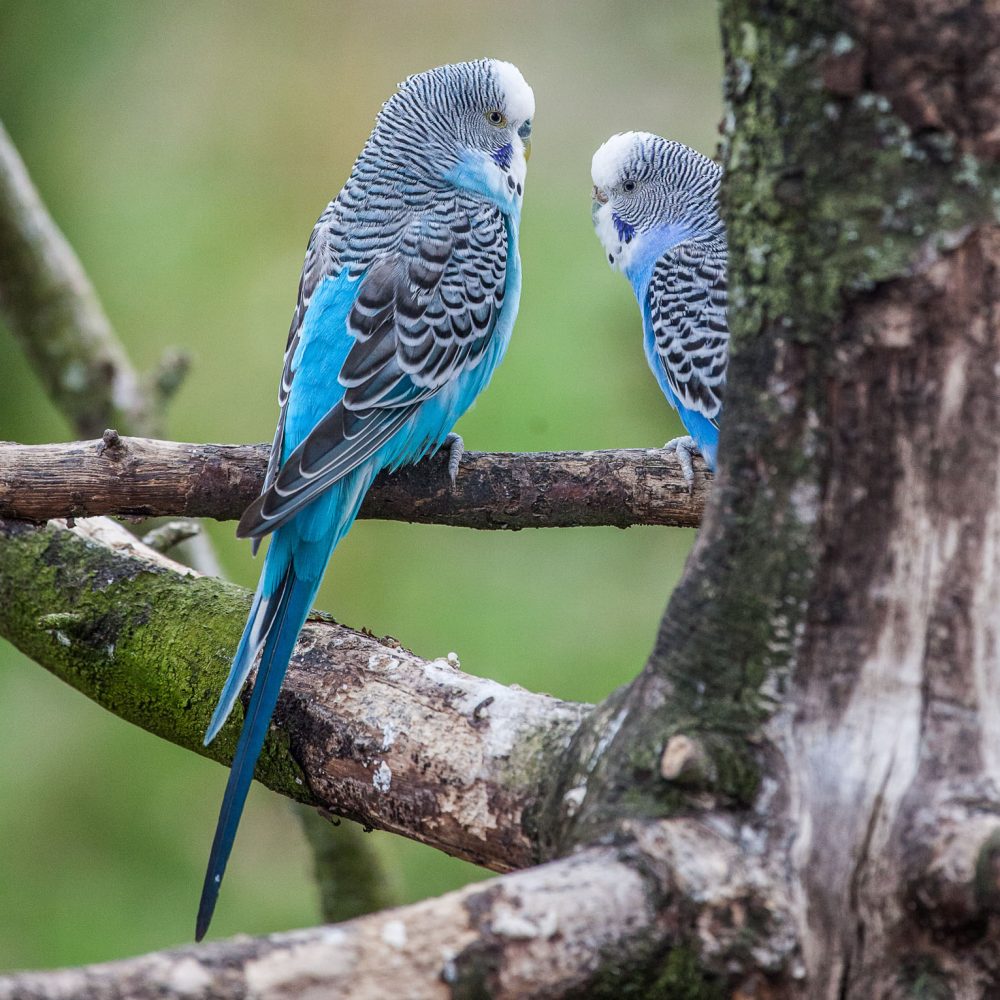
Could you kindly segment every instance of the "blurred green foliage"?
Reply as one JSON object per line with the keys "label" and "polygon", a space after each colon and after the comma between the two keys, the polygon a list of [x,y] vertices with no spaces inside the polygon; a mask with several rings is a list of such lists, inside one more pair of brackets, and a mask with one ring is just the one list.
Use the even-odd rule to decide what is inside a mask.
{"label": "blurred green foliage", "polygon": [[[487,393],[458,426],[470,448],[481,450],[573,449],[657,445],[680,430],[644,364],[637,308],[625,280],[608,269],[590,225],[590,156],[611,132],[640,127],[683,140],[712,154],[720,112],[720,57],[713,5],[697,0],[616,3],[338,2],[81,2],[77,0],[7,0],[0,8],[0,112],[49,207],[80,255],[136,365],[147,370],[171,344],[191,351],[195,363],[169,414],[169,436],[194,441],[270,441],[277,379],[305,241],[316,216],[341,185],[381,103],[404,75],[444,62],[492,55],[515,61],[535,89],[537,111],[522,230],[524,294],[512,348]],[[95,707],[0,641],[0,968],[45,967],[102,960],[188,941],[225,774],[222,769],[142,733]],[[641,668],[669,590],[679,574],[692,534],[670,529],[587,529],[510,533],[362,522],[338,550],[317,603],[346,622],[391,635],[428,657],[457,651],[466,670],[574,699],[598,700]],[[259,933],[317,922],[317,903],[305,841],[287,803],[262,789],[253,790],[212,934]],[[70,436],[4,329],[0,329],[0,438],[39,443]],[[445,891],[483,873],[400,838],[375,833],[409,900]],[[209,526],[229,577],[252,588],[259,568],[227,523]]]}

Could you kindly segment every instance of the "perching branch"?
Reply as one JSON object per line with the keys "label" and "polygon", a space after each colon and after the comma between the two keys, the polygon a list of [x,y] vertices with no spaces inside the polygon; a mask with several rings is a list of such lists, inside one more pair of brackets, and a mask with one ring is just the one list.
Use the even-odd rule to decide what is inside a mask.
{"label": "perching branch", "polygon": [[[189,360],[183,352],[167,350],[154,372],[141,379],[132,367],[76,255],[44,207],[13,144],[0,125],[0,310],[55,403],[80,435],[88,435],[113,425],[131,433],[153,433],[162,429],[164,408],[186,375]],[[335,912],[326,908],[330,881],[344,882],[331,858],[330,836],[311,826],[310,842],[314,849],[325,918],[355,916],[370,902],[372,910],[386,901],[386,893],[356,891],[349,896],[338,894]],[[212,576],[222,575],[213,547],[196,522],[173,521],[151,531],[151,544],[183,552],[186,561]],[[353,844],[353,861],[364,870],[381,871],[381,862],[359,831],[337,837],[336,849],[342,857],[345,843]]]}
{"label": "perching branch", "polygon": [[[361,516],[488,529],[590,525],[628,526],[638,524],[697,526],[710,488],[711,476],[699,465],[693,493],[689,493],[675,457],[659,449],[512,454],[465,453],[455,486],[449,481],[442,456],[380,476],[362,507]],[[0,517],[40,522],[56,517],[105,515],[190,516],[235,519],[259,493],[267,460],[266,445],[203,445],[120,437],[109,431],[102,440],[38,446],[0,444]]]}
{"label": "perching branch", "polygon": [[[421,659],[407,650],[322,619],[308,622],[300,637],[275,715],[276,723],[258,765],[257,778],[274,790],[363,823],[399,833],[494,870],[518,869],[542,856],[531,810],[547,796],[555,762],[564,751],[589,708],[464,674],[453,661]],[[240,708],[209,749],[200,742],[248,612],[251,595],[230,583],[177,571],[169,559],[148,549],[112,521],[94,518],[70,530],[55,523],[39,529],[16,521],[0,521],[0,633],[40,664],[117,715],[179,745],[228,764],[243,717]]]}
{"label": "perching branch", "polygon": [[728,838],[692,820],[682,819],[634,827],[632,843],[616,848],[591,848],[569,858],[465,888],[439,898],[337,925],[252,939],[244,937],[77,969],[0,977],[0,1000],[111,1000],[125,995],[136,1000],[178,1000],[194,996],[248,996],[278,1000],[309,994],[371,1000],[397,996],[417,1000],[475,997],[514,1000],[530,997],[609,996],[639,996],[696,997],[721,995],[719,981],[746,983],[731,995],[758,996],[755,970],[777,970],[787,961],[794,939],[787,917],[787,902],[760,864],[748,865]]}
{"label": "perching branch", "polygon": [[161,407],[180,382],[187,365],[185,357],[173,351],[149,380],[143,380],[131,365],[75,253],[46,210],[7,132],[0,124],[0,317],[9,326],[52,399],[81,436],[96,435],[108,426],[123,426],[140,433],[154,433],[160,428]]}

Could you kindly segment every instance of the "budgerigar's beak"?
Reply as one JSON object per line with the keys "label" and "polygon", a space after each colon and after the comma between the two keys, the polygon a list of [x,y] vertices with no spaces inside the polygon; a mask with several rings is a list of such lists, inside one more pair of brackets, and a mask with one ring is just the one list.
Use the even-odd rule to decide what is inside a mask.
{"label": "budgerigar's beak", "polygon": [[595,185],[593,188],[592,196],[593,202],[603,205],[608,202],[608,195],[600,188]]}
{"label": "budgerigar's beak", "polygon": [[526,161],[530,159],[531,149],[531,138],[532,124],[530,120],[527,120],[518,128],[518,134],[522,141],[524,157]]}

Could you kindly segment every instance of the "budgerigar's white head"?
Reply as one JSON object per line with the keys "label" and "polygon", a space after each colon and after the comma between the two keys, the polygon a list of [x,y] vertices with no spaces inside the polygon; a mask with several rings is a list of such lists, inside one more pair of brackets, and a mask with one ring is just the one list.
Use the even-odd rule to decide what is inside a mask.
{"label": "budgerigar's white head", "polygon": [[490,73],[496,84],[499,97],[504,109],[510,118],[522,123],[531,121],[535,112],[535,102],[533,92],[518,68],[510,62],[498,60],[485,60],[490,69]]}
{"label": "budgerigar's white head", "polygon": [[382,108],[368,145],[410,176],[451,183],[495,196],[498,202],[521,198],[535,108],[533,91],[513,64],[491,58],[439,67],[408,77]]}
{"label": "budgerigar's white head", "polygon": [[685,145],[647,132],[626,132],[612,136],[595,153],[592,161],[593,199],[592,211],[595,228],[612,266],[626,270],[647,234],[657,232],[678,239],[708,235],[721,229],[717,205],[721,168],[710,159]]}

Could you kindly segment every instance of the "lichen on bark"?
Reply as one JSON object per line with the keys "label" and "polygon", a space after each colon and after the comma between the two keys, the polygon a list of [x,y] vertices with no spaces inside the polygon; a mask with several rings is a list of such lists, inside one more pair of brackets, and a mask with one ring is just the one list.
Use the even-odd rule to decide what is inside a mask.
{"label": "lichen on bark", "polygon": [[[725,183],[723,196],[730,250],[731,365],[716,487],[683,578],[672,596],[652,655],[640,677],[599,708],[576,742],[571,762],[548,808],[551,817],[573,805],[556,850],[617,830],[625,817],[722,806],[742,809],[755,800],[762,770],[775,764],[765,729],[792,678],[824,543],[823,498],[830,466],[838,400],[830,391],[858,343],[858,331],[847,325],[853,304],[952,250],[973,226],[995,219],[997,175],[993,165],[973,160],[940,133],[914,132],[884,96],[867,91],[862,58],[839,4],[724,0],[720,8],[726,57]],[[677,734],[695,738],[709,757],[710,786],[691,791],[663,779],[657,764],[668,741]]]}
{"label": "lichen on bark", "polygon": [[[222,580],[193,577],[178,587],[175,573],[135,561],[119,559],[101,545],[85,543],[64,529],[37,529],[15,522],[0,522],[0,631],[27,654],[116,715],[166,739],[225,763],[234,751],[242,710],[239,706],[218,739],[207,748],[201,746],[205,720],[213,707],[214,693],[224,681],[249,603],[247,592]],[[282,733],[273,729],[257,771],[258,779],[293,798],[309,801],[300,771],[288,754]]]}
{"label": "lichen on bark", "polygon": [[[549,778],[548,763],[559,758],[589,708],[466,674],[447,660],[423,660],[391,639],[381,640],[314,615],[300,635],[256,777],[274,790],[358,822],[405,835],[497,871],[528,866],[541,856],[531,808]],[[144,547],[116,523],[99,518],[70,530],[54,522],[42,528],[0,520],[0,633],[46,668],[122,718],[189,749],[228,764],[241,726],[243,707],[239,703],[217,740],[203,748],[202,737],[247,613],[250,593],[217,579],[180,573],[176,564]]]}

